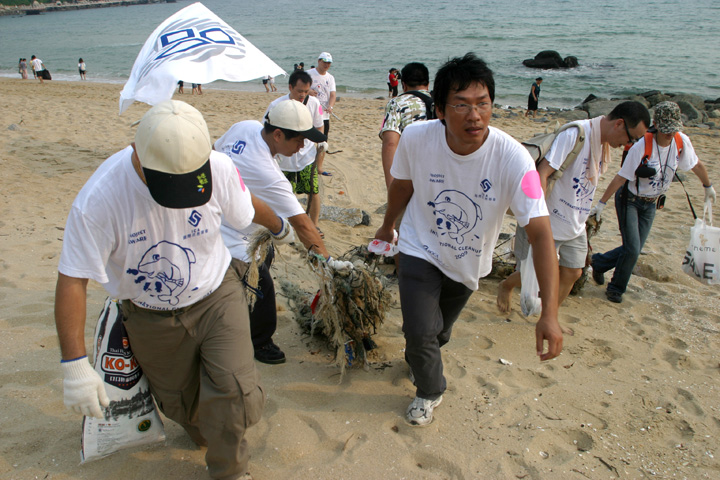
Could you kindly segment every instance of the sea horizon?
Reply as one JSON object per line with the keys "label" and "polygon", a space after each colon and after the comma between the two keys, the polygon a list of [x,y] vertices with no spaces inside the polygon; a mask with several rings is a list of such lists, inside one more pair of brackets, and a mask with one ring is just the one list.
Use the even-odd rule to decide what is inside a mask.
{"label": "sea horizon", "polygon": [[[564,1],[539,5],[529,0],[438,0],[428,12],[418,11],[410,1],[368,0],[361,4],[344,1],[277,0],[271,4],[237,3],[230,0],[208,0],[201,2],[289,73],[295,63],[304,62],[307,70],[315,65],[319,52],[330,51],[335,60],[330,71],[335,77],[339,95],[366,98],[387,97],[386,76],[390,67],[400,68],[411,60],[426,63],[432,78],[440,65],[449,58],[473,51],[486,60],[496,76],[496,105],[524,107],[534,77],[543,76],[539,108],[575,108],[590,94],[603,98],[622,98],[648,91],[693,94],[712,101],[720,96],[720,78],[716,66],[720,61],[720,50],[706,47],[716,43],[720,32],[720,6],[709,0],[692,0],[682,3],[670,0],[654,0],[649,4],[627,4],[621,0],[608,0],[602,5],[577,5]],[[0,76],[17,78],[17,58],[37,55],[59,81],[78,79],[77,59],[82,57],[87,64],[88,80],[124,85],[140,48],[153,30],[168,17],[193,2],[176,2],[47,13],[28,17],[0,16]],[[557,50],[561,56],[577,56],[580,66],[574,69],[542,70],[527,68],[521,62],[543,50]],[[265,91],[260,80],[235,83],[217,81],[205,87],[218,90]],[[297,11],[322,10],[321,24],[313,15],[297,15]],[[282,93],[287,77],[279,76],[275,82]],[[671,17],[662,12],[681,5],[682,9]],[[402,26],[412,27],[404,34]],[[672,40],[672,49],[664,45]]]}

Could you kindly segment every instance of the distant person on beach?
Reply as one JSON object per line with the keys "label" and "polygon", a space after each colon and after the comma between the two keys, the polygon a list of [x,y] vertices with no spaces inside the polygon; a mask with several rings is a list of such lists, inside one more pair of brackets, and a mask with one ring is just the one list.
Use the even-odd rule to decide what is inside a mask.
{"label": "distant person on beach", "polygon": [[388,98],[392,98],[397,97],[398,93],[398,89],[400,78],[400,72],[396,68],[392,68],[389,70],[388,81],[389,94]]}
{"label": "distant person on beach", "polygon": [[[650,124],[650,117],[646,107],[637,101],[628,101],[619,104],[606,116],[572,122],[582,128],[584,143],[575,160],[565,168],[564,173],[555,183],[550,193],[545,196],[549,213],[555,246],[559,254],[559,284],[558,305],[562,304],[586,265],[588,246],[585,223],[590,214],[593,198],[600,176],[607,171],[610,159],[610,147],[619,148],[642,137]],[[581,132],[576,128],[570,128],[559,133],[545,157],[539,162],[538,171],[543,191],[547,192],[546,185],[551,175],[560,169],[576,144]],[[519,269],[499,284],[497,303],[500,310],[505,313],[510,312],[510,301],[513,289],[521,287],[521,277]],[[524,228],[517,226],[514,251],[519,266],[521,262],[528,261],[528,237]],[[571,334],[572,330],[564,329],[564,333]]]}
{"label": "distant person on beach", "polygon": [[79,58],[78,64],[78,68],[81,80],[86,80],[86,65],[82,58]]}
{"label": "distant person on beach", "polygon": [[180,94],[184,94],[184,82],[181,80],[179,80],[177,84],[178,86],[178,93]]}
{"label": "distant person on beach", "polygon": [[208,128],[200,112],[184,102],[169,100],[155,105],[143,116],[137,128],[134,143],[107,159],[87,182],[74,201],[68,217],[59,264],[55,301],[55,317],[62,357],[64,404],[79,413],[103,419],[108,402],[103,381],[86,357],[85,331],[87,286],[90,278],[103,285],[110,297],[119,299],[132,352],[150,382],[150,389],[161,412],[182,426],[197,445],[207,447],[206,460],[209,475],[215,479],[248,479],[249,448],[244,437],[246,430],[260,420],[265,399],[253,357],[248,312],[242,281],[246,268],[233,260],[221,237],[221,222],[240,231],[255,222],[269,229],[280,244],[290,235],[286,220],[282,220],[263,202],[252,196],[229,157],[213,150]]}
{"label": "distant person on beach", "polygon": [[191,94],[195,94],[202,95],[202,86],[203,85],[199,84],[192,83],[192,90]]}
{"label": "distant person on beach", "polygon": [[270,86],[272,92],[276,92],[277,90],[275,83],[274,77],[268,75],[268,82]]}
{"label": "distant person on beach", "polygon": [[[297,199],[290,184],[275,159],[279,154],[288,157],[294,155],[308,142],[321,142],[326,138],[313,124],[311,114],[302,103],[284,97],[278,102],[274,102],[264,118],[264,124],[254,120],[247,120],[235,124],[215,142],[214,148],[228,155],[233,161],[247,187],[290,223],[301,243],[312,252],[329,259],[329,254],[314,225]],[[254,306],[250,313],[250,327],[255,359],[266,364],[280,364],[286,361],[285,353],[272,340],[277,327],[277,317],[274,285],[270,269],[274,256],[274,250],[267,255],[264,264],[260,266],[258,289]],[[222,230],[223,238],[233,257],[247,265],[252,261],[252,253],[248,249],[252,236],[259,229],[255,223],[241,230],[223,224]],[[330,260],[329,266],[351,268],[347,263]]]}
{"label": "distant person on beach", "polygon": [[23,79],[28,79],[27,66],[27,62],[26,58],[22,58],[20,61],[19,67],[22,80]]}
{"label": "distant person on beach", "polygon": [[300,70],[304,70],[304,62],[300,62],[298,65],[298,69]]}
{"label": "distant person on beach", "polygon": [[[435,110],[440,121],[417,122],[404,128],[390,172],[394,178],[388,193],[388,206],[383,223],[374,237],[392,243],[396,218],[405,209],[399,237],[399,289],[406,347],[405,355],[417,394],[405,412],[409,425],[424,426],[432,422],[434,409],[441,403],[446,388],[441,349],[450,339],[452,328],[473,291],[478,289],[478,280],[491,272],[493,253],[506,211],[511,207],[518,222],[526,228],[533,249],[538,278],[543,288],[541,293],[543,309],[536,326],[536,352],[541,360],[548,360],[561,354],[563,338],[557,319],[558,266],[547,209],[535,165],[527,150],[509,135],[490,126],[495,90],[493,74],[484,61],[470,53],[451,59],[438,70],[434,82]],[[547,340],[548,350],[542,353]]]}
{"label": "distant person on beach", "polygon": [[381,157],[386,186],[389,191],[393,178],[390,171],[401,134],[406,127],[414,122],[428,119],[427,105],[432,105],[432,99],[429,89],[429,73],[427,68],[423,63],[411,62],[404,66],[401,73],[402,88],[404,93],[398,97],[391,99],[386,106],[385,114],[379,135],[382,141],[382,150]]}
{"label": "distant person on beach", "polygon": [[535,81],[531,87],[530,93],[528,97],[528,107],[525,116],[526,117],[532,112],[533,117],[536,117],[537,112],[538,108],[538,103],[540,92],[540,86],[543,80],[542,77],[536,77]]}
{"label": "distant person on beach", "polygon": [[44,76],[43,71],[46,69],[42,61],[34,55],[31,55],[31,61],[32,65],[35,76],[39,79],[41,84],[44,83]]}
{"label": "distant person on beach", "polygon": [[264,88],[265,86],[266,93],[268,93],[270,92],[269,81],[269,75],[267,75],[263,77],[262,81]]}
{"label": "distant person on beach", "polygon": [[[329,137],[330,123],[330,115],[333,114],[333,108],[336,101],[336,85],[334,76],[328,72],[334,60],[329,52],[323,52],[318,56],[317,66],[308,71],[313,81],[310,94],[318,99],[323,109],[324,134]],[[324,154],[318,160],[318,169],[320,173],[325,176],[331,176],[330,172],[323,170]]]}
{"label": "distant person on beach", "polygon": [[[279,166],[292,186],[294,193],[299,194],[307,194],[307,213],[321,236],[325,236],[319,226],[319,222],[322,200],[319,194],[319,185],[317,161],[320,156],[324,155],[327,147],[326,142],[316,143],[306,138],[303,146],[298,152],[291,155],[276,154],[275,158]],[[288,85],[289,93],[274,100],[268,107],[263,115],[264,119],[273,107],[283,101],[288,99],[297,101],[305,105],[310,114],[314,128],[322,133],[324,126],[322,114],[322,108],[317,98],[309,95],[312,79],[308,73],[298,69],[290,75]]]}
{"label": "distant person on beach", "polygon": [[[650,232],[654,219],[658,202],[663,208],[665,196],[678,170],[686,171],[692,170],[704,187],[704,202],[713,204],[716,199],[716,194],[704,165],[699,159],[689,138],[681,132],[682,126],[680,109],[676,103],[667,101],[656,104],[653,119],[654,132],[641,136],[630,150],[619,172],[608,186],[599,202],[589,213],[600,220],[604,207],[611,196],[615,194],[615,208],[622,239],[622,245],[608,252],[593,254],[591,263],[593,280],[599,285],[605,284],[604,273],[614,268],[613,276],[606,289],[606,298],[613,303],[621,303],[635,265]],[[652,142],[651,156],[643,162],[647,142]],[[682,150],[678,145],[676,134],[682,141]]]}

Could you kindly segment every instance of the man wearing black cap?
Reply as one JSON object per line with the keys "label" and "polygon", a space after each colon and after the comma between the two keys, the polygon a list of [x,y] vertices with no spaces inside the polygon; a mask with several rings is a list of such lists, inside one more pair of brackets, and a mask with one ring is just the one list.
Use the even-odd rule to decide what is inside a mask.
{"label": "man wearing black cap", "polygon": [[[326,138],[313,124],[312,117],[307,107],[298,101],[285,99],[272,106],[266,116],[264,125],[252,120],[235,123],[214,145],[215,149],[227,154],[233,161],[248,187],[282,217],[286,217],[305,247],[329,260],[328,265],[336,269],[351,268],[351,264],[330,258],[317,229],[296,198],[292,186],[281,170],[274,157],[278,155],[291,156],[303,148],[306,139],[312,142],[323,142]],[[285,363],[285,355],[272,339],[277,323],[274,285],[269,269],[274,257],[270,253],[260,270],[259,291],[250,318],[252,339],[256,360],[269,364]],[[234,258],[247,264],[251,261],[248,245],[253,234],[259,228],[254,224],[242,229],[223,223],[222,230],[223,238]]]}
{"label": "man wearing black cap", "polygon": [[275,238],[292,241],[292,229],[265,204],[253,198],[228,156],[213,151],[208,130],[200,111],[180,101],[165,101],[150,109],[139,123],[134,143],[106,160],[90,178],[73,203],[65,230],[56,291],[55,315],[62,356],[65,405],[79,413],[102,418],[108,399],[101,379],[86,358],[85,332],[87,280],[92,279],[103,285],[111,297],[120,299],[131,348],[149,381],[153,396],[164,414],[184,427],[195,443],[208,446],[206,459],[210,476],[219,479],[250,479],[247,471],[249,455],[244,431],[259,420],[265,401],[252,355],[247,304],[241,289],[242,266],[234,264],[220,234],[221,219],[240,230],[254,221],[277,233]]}

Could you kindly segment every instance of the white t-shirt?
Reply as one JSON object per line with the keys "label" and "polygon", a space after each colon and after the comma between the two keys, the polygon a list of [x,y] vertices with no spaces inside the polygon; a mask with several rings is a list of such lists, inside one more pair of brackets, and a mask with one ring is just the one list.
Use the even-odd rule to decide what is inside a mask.
{"label": "white t-shirt", "polygon": [[[553,189],[548,198],[547,202],[554,239],[562,241],[573,239],[583,234],[585,230],[585,222],[588,218],[596,188],[587,178],[587,165],[590,160],[591,144],[591,124],[590,120],[583,120],[572,123],[579,124],[583,127],[586,139],[582,149],[574,162],[568,166],[561,178],[555,182]],[[578,135],[578,130],[574,127],[559,133],[545,157],[555,170],[559,169],[574,146]]]}
{"label": "white t-shirt", "polygon": [[[298,172],[314,162],[317,150],[316,146],[317,144],[305,138],[304,145],[299,152],[289,157],[277,153],[275,157],[282,171],[291,172]],[[322,114],[322,108],[318,100],[312,96],[307,96],[308,101],[306,105],[312,116],[313,124],[314,128],[322,128],[324,124]],[[266,117],[271,108],[275,106],[279,102],[290,99],[289,94],[274,100],[268,107],[262,117],[261,123],[264,123]]]}
{"label": "white t-shirt", "polygon": [[38,58],[36,58],[31,61],[34,71],[37,72],[44,70],[42,61]]}
{"label": "white t-shirt", "polygon": [[623,165],[619,172],[620,176],[630,180],[628,186],[631,193],[644,197],[656,197],[668,190],[672,182],[676,170],[689,171],[697,165],[698,158],[690,140],[684,133],[680,132],[683,143],[683,153],[679,156],[674,138],[668,147],[659,147],[654,135],[652,153],[647,165],[655,169],[657,173],[652,178],[639,178],[639,193],[636,187],[635,171],[640,164],[645,151],[645,138],[641,139],[630,149]]}
{"label": "white t-shirt", "polygon": [[327,108],[330,96],[330,92],[336,92],[336,86],[334,76],[327,71],[323,76],[318,72],[316,68],[312,68],[307,72],[313,80],[311,88],[317,92],[317,97],[323,109],[323,119],[326,120],[330,118],[330,113],[325,109]]}
{"label": "white t-shirt", "polygon": [[[286,218],[305,213],[293,191],[292,186],[286,178],[273,158],[267,144],[261,136],[263,125],[256,121],[249,120],[234,124],[214,145],[215,149],[228,155],[240,173],[246,185],[255,196],[267,203],[278,216]],[[251,237],[261,226],[254,223],[241,229],[235,228],[223,222],[221,229],[223,239],[233,257],[245,261],[250,261],[247,249]]]}
{"label": "white t-shirt", "polygon": [[58,271],[70,277],[92,279],[102,284],[112,297],[131,300],[140,307],[158,310],[171,310],[194,304],[214,291],[221,283],[231,259],[220,234],[221,219],[241,229],[250,224],[254,215],[249,190],[227,156],[214,151],[210,155],[213,191],[211,199],[200,207],[181,209],[168,209],[156,203],[134,169],[131,161],[132,147],[127,147],[106,160],[89,179],[73,203],[67,222]]}
{"label": "white t-shirt", "polygon": [[[392,177],[413,182],[414,192],[408,204],[401,226],[399,248],[402,253],[423,259],[436,266],[447,276],[473,290],[478,289],[478,279],[490,273],[493,253],[500,231],[505,212],[511,207],[519,224],[525,227],[531,218],[548,215],[534,163],[526,149],[518,142],[501,130],[489,126],[489,134],[483,145],[474,153],[464,156],[455,154],[448,146],[445,137],[445,127],[438,119],[427,122],[417,122],[406,127],[400,139],[391,170]],[[524,191],[534,177],[536,188],[532,190],[533,199]]]}

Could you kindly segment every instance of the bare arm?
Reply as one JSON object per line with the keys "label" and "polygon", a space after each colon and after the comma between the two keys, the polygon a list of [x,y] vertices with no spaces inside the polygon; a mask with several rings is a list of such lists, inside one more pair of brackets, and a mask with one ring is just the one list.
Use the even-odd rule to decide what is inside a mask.
{"label": "bare arm", "polygon": [[329,96],[328,105],[329,110],[332,112],[334,105],[336,101],[336,93],[335,91],[331,91]]}
{"label": "bare arm", "polygon": [[610,197],[614,195],[617,190],[623,186],[627,179],[619,175],[616,175],[606,189],[599,201],[606,204]]}
{"label": "bare arm", "polygon": [[699,178],[705,188],[711,186],[711,184],[707,170],[703,163],[699,159],[697,164],[691,169],[695,175]]}
{"label": "bare arm", "polygon": [[389,191],[393,178],[390,171],[393,161],[394,155],[400,139],[400,134],[397,132],[388,130],[382,133],[382,147],[381,154],[383,170],[385,178],[387,190]]}
{"label": "bare arm", "polygon": [[[563,345],[563,338],[557,317],[558,308],[559,268],[549,218],[545,216],[531,219],[525,228],[529,241],[533,248],[533,260],[540,289],[540,295],[542,302],[542,311],[536,326],[536,348],[541,360],[548,360],[557,356],[561,353]],[[543,353],[545,340],[549,343],[547,353]]]}
{"label": "bare arm", "polygon": [[395,221],[407,205],[414,192],[414,187],[411,180],[406,180],[394,179],[391,184],[388,193],[388,205],[382,226],[376,231],[375,238],[389,242],[392,242],[394,238],[394,231]]}
{"label": "bare arm", "polygon": [[557,171],[549,164],[549,162],[544,158],[543,158],[537,168],[543,192],[547,192],[547,181],[550,175]]}
{"label": "bare arm", "polygon": [[86,300],[88,279],[83,279],[71,277],[59,273],[56,286],[55,307],[55,321],[63,360],[72,360],[86,355],[84,330],[86,319]]}
{"label": "bare arm", "polygon": [[280,232],[282,228],[282,221],[266,203],[251,193],[252,203],[255,211],[255,215],[252,222],[261,225],[267,228],[272,232]]}
{"label": "bare arm", "polygon": [[304,213],[287,218],[294,230],[297,236],[306,248],[311,248],[314,252],[319,254],[328,259],[329,254],[319,233],[313,222],[307,214]]}

